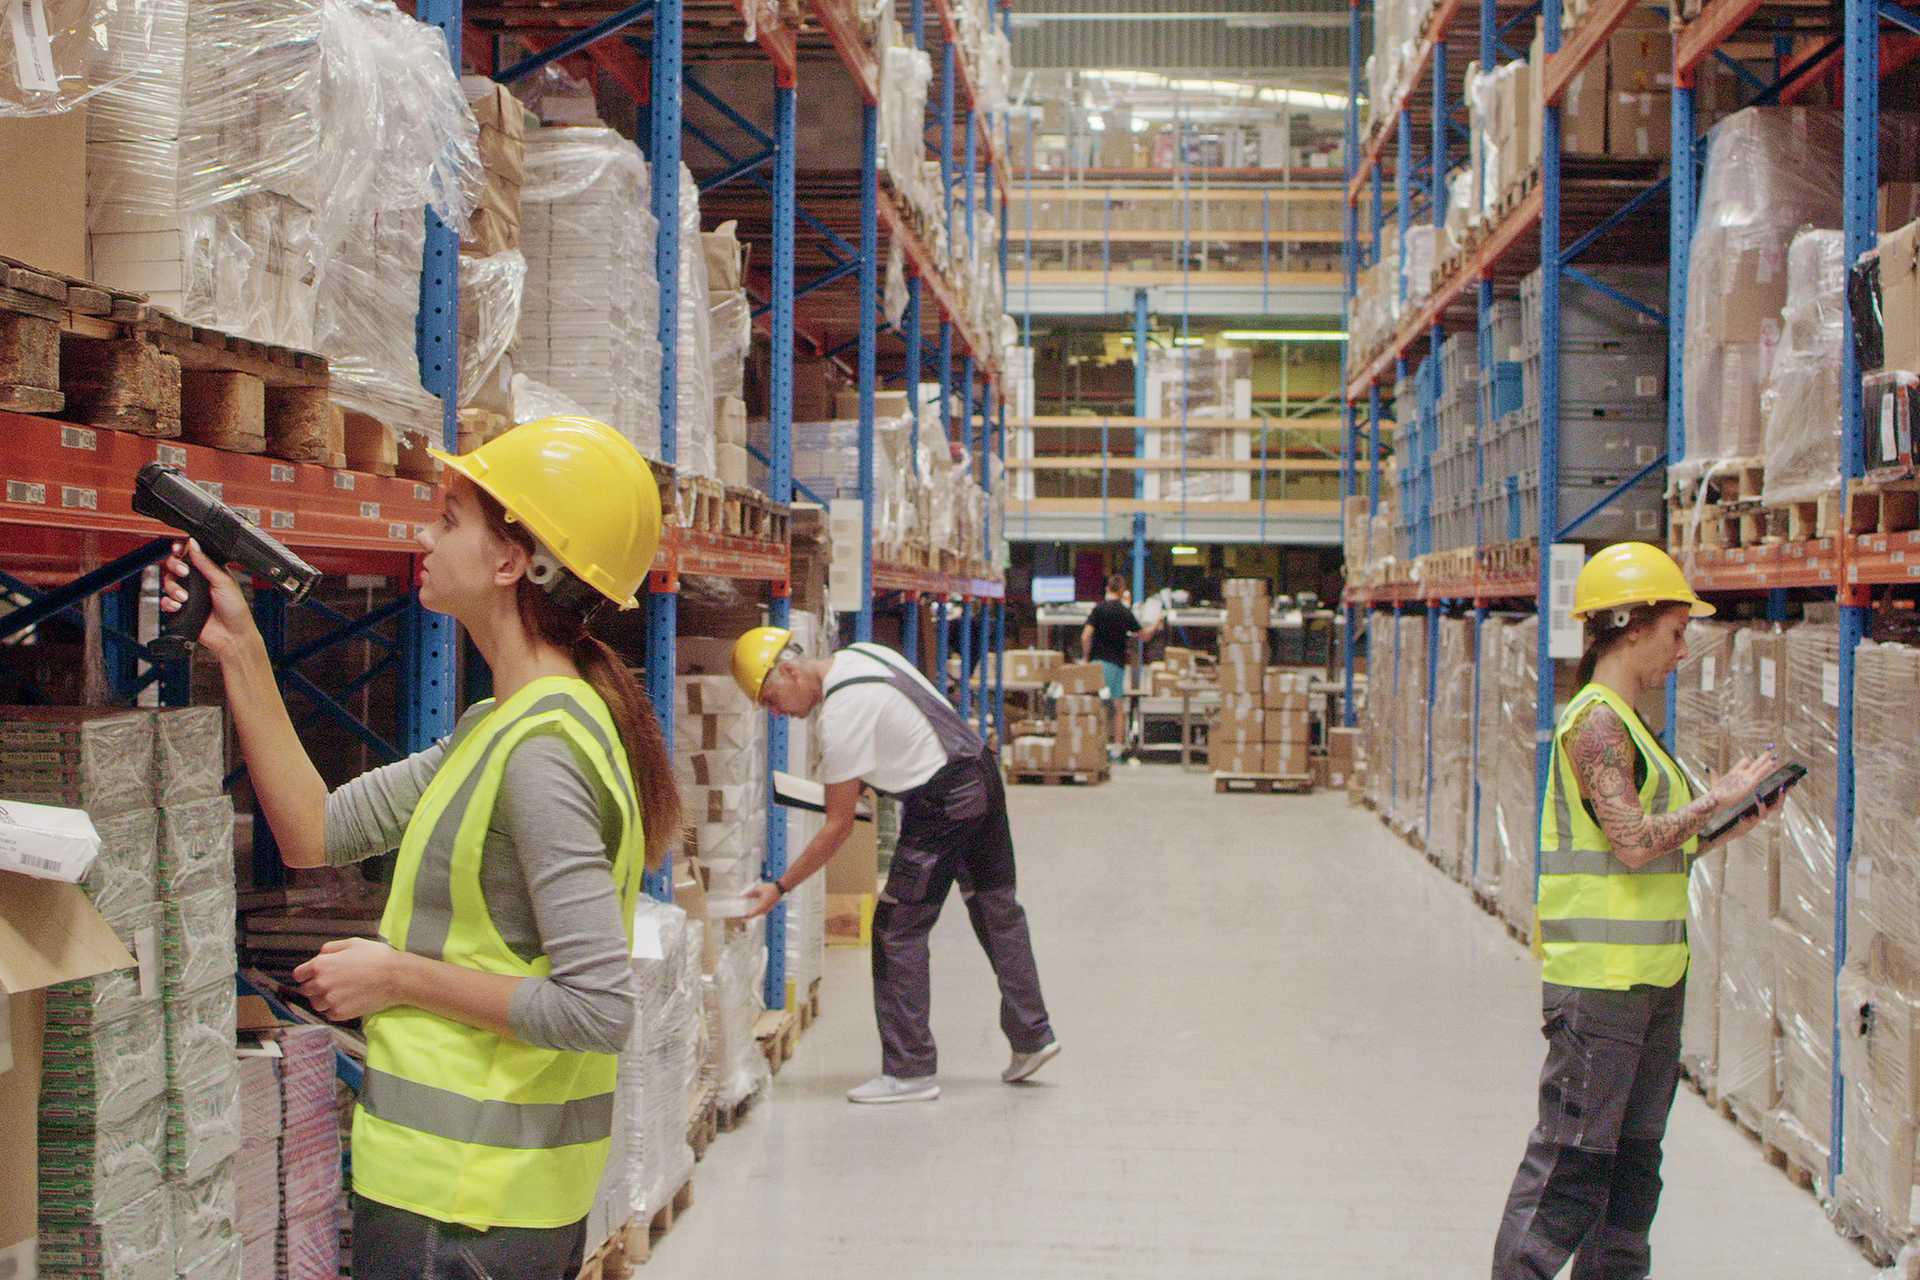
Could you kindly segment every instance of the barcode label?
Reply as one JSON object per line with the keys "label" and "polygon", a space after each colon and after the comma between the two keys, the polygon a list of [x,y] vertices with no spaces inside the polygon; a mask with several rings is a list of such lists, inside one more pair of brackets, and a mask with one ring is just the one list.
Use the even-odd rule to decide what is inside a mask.
{"label": "barcode label", "polygon": [[58,861],[23,852],[16,855],[20,863],[27,868],[41,871],[51,874],[58,873],[62,868],[62,864]]}
{"label": "barcode label", "polygon": [[1702,660],[1700,669],[1701,675],[1701,692],[1711,692],[1715,690],[1716,661],[1714,655],[1706,655]]}
{"label": "barcode label", "polygon": [[91,451],[97,449],[97,436],[93,430],[77,427],[63,427],[61,433],[61,445],[66,448]]}
{"label": "barcode label", "polygon": [[356,486],[356,477],[353,473],[344,471],[334,471],[332,475],[334,488],[341,491],[353,491]]}

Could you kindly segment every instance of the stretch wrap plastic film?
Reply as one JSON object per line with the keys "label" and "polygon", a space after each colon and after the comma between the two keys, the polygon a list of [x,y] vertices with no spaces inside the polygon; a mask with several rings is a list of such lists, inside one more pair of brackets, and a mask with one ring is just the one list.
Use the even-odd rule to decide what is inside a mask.
{"label": "stretch wrap plastic film", "polygon": [[718,1070],[719,1102],[729,1107],[758,1094],[771,1081],[770,1069],[754,1038],[755,1024],[765,1008],[762,992],[766,961],[764,917],[743,923],[713,921],[707,926],[724,930],[714,974],[705,981],[705,1001],[708,1026]]}
{"label": "stretch wrap plastic film", "polygon": [[95,831],[100,841],[100,851],[80,885],[99,913],[118,929],[143,916],[156,904],[160,815],[157,809],[144,808],[94,820]]}
{"label": "stretch wrap plastic film", "polygon": [[234,811],[231,799],[221,794],[210,798],[166,806],[160,810],[158,866],[160,895],[165,898],[179,898],[231,884],[233,875],[233,839]]}
{"label": "stretch wrap plastic film", "polygon": [[[1501,916],[1516,929],[1531,933],[1536,905],[1535,871],[1539,828],[1534,747],[1538,695],[1537,618],[1529,617],[1504,630],[1500,680],[1503,729],[1490,757],[1497,781],[1495,807],[1502,843],[1502,881],[1498,897]],[[1490,758],[1483,742],[1483,760]]]}
{"label": "stretch wrap plastic film", "polygon": [[[1778,1032],[1775,1017],[1776,972],[1770,921],[1779,906],[1778,845],[1780,822],[1776,819],[1729,843],[1724,851],[1719,926],[1719,971],[1715,1065],[1719,1093],[1736,1107],[1749,1127],[1756,1130],[1778,1099]],[[1782,741],[1785,729],[1785,637],[1779,628],[1736,629],[1731,644],[1727,752],[1735,760]]]}
{"label": "stretch wrap plastic film", "polygon": [[95,1025],[111,1022],[143,1009],[159,1007],[161,997],[159,964],[162,913],[158,903],[117,912],[108,922],[119,939],[136,958],[137,964],[48,988],[46,1015],[48,1025],[65,1027],[75,1034],[84,1034]]}
{"label": "stretch wrap plastic film", "polygon": [[85,1028],[47,1027],[43,1049],[41,1091],[41,1122],[62,1125],[110,1125],[129,1118],[166,1089],[164,1023],[160,1008],[154,1004],[119,1019]]}
{"label": "stretch wrap plastic film", "polygon": [[1475,656],[1471,618],[1443,618],[1439,624],[1438,677],[1435,690],[1432,726],[1432,792],[1427,851],[1453,878],[1464,882],[1468,875],[1472,773],[1472,696]]}
{"label": "stretch wrap plastic film", "polygon": [[162,808],[223,795],[225,711],[218,706],[205,706],[162,710],[153,713],[155,726],[153,802]]}
{"label": "stretch wrap plastic film", "polygon": [[234,982],[228,977],[197,991],[169,995],[165,1005],[168,1075],[171,1087],[185,1089],[200,1081],[217,1078],[235,1067],[236,999]]}
{"label": "stretch wrap plastic film", "polygon": [[682,163],[679,174],[679,243],[684,248],[678,256],[679,305],[677,309],[676,472],[711,477],[716,473],[714,440],[711,320],[711,291],[705,254],[701,252],[699,189],[689,169]]}
{"label": "stretch wrap plastic film", "polygon": [[169,1191],[159,1186],[139,1200],[97,1222],[40,1228],[37,1259],[43,1273],[81,1280],[173,1280],[175,1259]]}
{"label": "stretch wrap plastic film", "polygon": [[163,1183],[166,1110],[164,1099],[156,1096],[127,1118],[111,1124],[79,1125],[43,1122],[39,1131],[39,1211],[42,1223],[75,1226],[108,1218],[152,1192]]}
{"label": "stretch wrap plastic film", "polygon": [[152,806],[153,723],[150,715],[63,707],[0,707],[0,793],[18,801],[83,808],[94,820]]}
{"label": "stretch wrap plastic film", "polygon": [[191,991],[231,977],[236,968],[235,941],[235,892],[230,882],[163,903],[163,950],[166,988],[169,993]]}
{"label": "stretch wrap plastic film", "polygon": [[167,1091],[167,1171],[170,1178],[197,1181],[209,1175],[240,1148],[240,1129],[237,1071],[230,1057],[225,1070],[213,1076],[179,1085],[170,1084]]}
{"label": "stretch wrap plastic film", "polygon": [[1839,490],[1841,451],[1840,372],[1844,326],[1847,261],[1842,231],[1805,229],[1793,237],[1787,255],[1788,282],[1780,337],[1763,397],[1765,475],[1763,497],[1769,503],[1814,499]]}
{"label": "stretch wrap plastic film", "polygon": [[688,1100],[699,1069],[697,1028],[703,1017],[703,1000],[697,981],[689,983],[685,960],[689,942],[686,913],[672,905],[643,901],[635,925],[634,981],[636,1016],[627,1047],[620,1056],[620,1087],[626,1107],[626,1178],[632,1211],[647,1216],[664,1206],[692,1174],[694,1155],[688,1143]]}
{"label": "stretch wrap plastic film", "polygon": [[200,1179],[170,1183],[177,1268],[183,1275],[195,1274],[194,1268],[207,1261],[218,1258],[222,1267],[237,1266],[239,1237],[236,1225],[236,1192],[233,1160],[226,1160]]}

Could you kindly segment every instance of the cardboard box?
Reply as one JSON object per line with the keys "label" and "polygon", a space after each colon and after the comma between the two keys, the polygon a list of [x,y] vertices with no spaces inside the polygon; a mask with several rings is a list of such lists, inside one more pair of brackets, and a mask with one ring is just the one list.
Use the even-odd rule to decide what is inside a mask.
{"label": "cardboard box", "polygon": [[1339,783],[1333,782],[1329,759],[1325,756],[1312,756],[1309,760],[1309,771],[1313,781],[1312,785],[1317,789],[1344,786],[1344,775]]}
{"label": "cardboard box", "polygon": [[722,442],[716,444],[716,478],[724,485],[739,488],[751,488],[750,457],[745,446]]}
{"label": "cardboard box", "polygon": [[1664,29],[1644,27],[1619,29],[1609,38],[1607,54],[1612,93],[1641,94],[1671,91],[1674,85],[1673,68],[1674,45],[1671,34]]}
{"label": "cardboard box", "polygon": [[1361,730],[1357,728],[1336,727],[1329,730],[1327,737],[1328,756],[1332,773],[1345,774],[1352,772],[1357,756],[1357,743]]}
{"label": "cardboard box", "polygon": [[1894,182],[1881,184],[1877,200],[1877,226],[1884,229],[1900,227],[1920,217],[1920,182]]}
{"label": "cardboard box", "polygon": [[1223,650],[1228,646],[1240,646],[1259,649],[1264,652],[1268,649],[1269,630],[1263,616],[1256,624],[1228,624],[1220,630],[1220,643]]}
{"label": "cardboard box", "polygon": [[718,443],[745,446],[748,442],[748,432],[745,402],[737,396],[721,396],[714,399],[715,438]]}
{"label": "cardboard box", "polygon": [[1095,771],[1107,767],[1107,744],[1110,734],[1110,728],[1100,716],[1082,716],[1061,717],[1057,720],[1050,767],[1056,771]]}
{"label": "cardboard box", "polygon": [[1224,645],[1221,650],[1219,664],[1219,684],[1222,691],[1251,693],[1263,691],[1266,654],[1264,646]]}
{"label": "cardboard box", "polygon": [[1259,695],[1244,693],[1225,693],[1222,697],[1222,704],[1214,724],[1213,732],[1216,736],[1258,739],[1263,737],[1265,713]]}
{"label": "cardboard box", "polygon": [[1920,221],[1915,221],[1879,238],[1879,252],[1885,351],[1884,368],[1920,373]]}
{"label": "cardboard box", "polygon": [[1057,668],[1062,665],[1063,657],[1059,651],[1051,649],[1019,649],[1005,651],[1005,677],[1008,684],[1041,684],[1046,682]]}
{"label": "cardboard box", "polygon": [[1192,672],[1195,668],[1196,652],[1189,648],[1179,647],[1168,645],[1165,650],[1163,660],[1168,671],[1177,674]]}
{"label": "cardboard box", "polygon": [[5,1023],[4,1053],[0,1053],[0,1150],[7,1154],[0,1162],[0,1258],[10,1263],[29,1260],[22,1274],[33,1275],[31,1263],[38,1215],[37,1125],[46,987],[133,966],[136,962],[77,885],[0,872],[0,1019]]}
{"label": "cardboard box", "polygon": [[1106,699],[1094,694],[1066,694],[1056,698],[1055,705],[1056,715],[1061,718],[1084,717],[1099,718],[1109,714],[1109,704]]}
{"label": "cardboard box", "polygon": [[712,294],[738,292],[742,286],[744,254],[737,236],[737,222],[730,219],[711,231],[703,232],[701,236],[702,248],[709,279],[709,289]]}
{"label": "cardboard box", "polygon": [[1654,92],[1617,92],[1609,95],[1607,129],[1611,156],[1624,159],[1655,159],[1669,157],[1671,150],[1671,91]]}
{"label": "cardboard box", "polygon": [[1250,774],[1264,771],[1263,744],[1257,741],[1215,738],[1209,742],[1208,764],[1215,773],[1240,774]]}
{"label": "cardboard box", "polygon": [[1011,769],[1016,772],[1041,772],[1051,770],[1055,741],[1051,736],[1032,735],[1015,738],[1012,743],[1012,754]]}
{"label": "cardboard box", "polygon": [[[903,390],[876,390],[874,396],[876,420],[898,419],[909,416],[907,393]],[[860,397],[857,389],[845,389],[837,392],[834,401],[834,417],[841,420],[857,420],[860,412]]]}
{"label": "cardboard box", "polygon": [[1284,710],[1270,710],[1265,713],[1263,737],[1268,742],[1296,742],[1304,746],[1311,741],[1311,725],[1309,713],[1304,707]]}
{"label": "cardboard box", "polygon": [[1298,776],[1308,774],[1308,747],[1304,741],[1269,742],[1262,747],[1262,772],[1277,775]]}
{"label": "cardboard box", "polygon": [[32,176],[31,180],[9,182],[0,197],[0,254],[57,273],[89,279],[87,224],[87,112],[84,104],[58,115],[0,119],[0,162],[6,172]]}
{"label": "cardboard box", "polygon": [[1271,602],[1265,595],[1228,598],[1225,603],[1225,624],[1227,628],[1258,628],[1264,631],[1270,625],[1271,613]]}
{"label": "cardboard box", "polygon": [[834,419],[834,395],[839,386],[839,376],[831,362],[820,358],[796,358],[793,363],[793,397],[792,418],[794,422],[824,422]]}
{"label": "cardboard box", "polygon": [[1222,585],[1222,595],[1224,600],[1229,601],[1239,598],[1270,598],[1268,581],[1263,578],[1235,578],[1225,580]]}
{"label": "cardboard box", "polygon": [[1310,680],[1305,674],[1286,668],[1268,668],[1263,675],[1263,692],[1265,704],[1271,708],[1304,705],[1309,694]]}
{"label": "cardboard box", "polygon": [[1050,678],[1060,695],[1083,694],[1097,694],[1105,688],[1105,679],[1101,666],[1096,662],[1061,664],[1051,670]]}
{"label": "cardboard box", "polygon": [[827,894],[872,895],[876,890],[879,878],[878,865],[877,823],[856,821],[851,832],[827,865]]}

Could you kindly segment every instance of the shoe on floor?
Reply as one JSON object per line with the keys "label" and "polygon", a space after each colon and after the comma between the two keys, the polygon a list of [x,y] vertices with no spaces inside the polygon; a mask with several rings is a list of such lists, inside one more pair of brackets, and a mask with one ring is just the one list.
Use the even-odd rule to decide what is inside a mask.
{"label": "shoe on floor", "polygon": [[883,1074],[849,1091],[846,1096],[851,1103],[871,1105],[928,1101],[937,1099],[941,1092],[935,1077],[897,1078]]}
{"label": "shoe on floor", "polygon": [[1002,1074],[1002,1081],[1011,1084],[1028,1079],[1059,1054],[1061,1047],[1057,1041],[1052,1041],[1033,1053],[1015,1053],[1008,1068]]}

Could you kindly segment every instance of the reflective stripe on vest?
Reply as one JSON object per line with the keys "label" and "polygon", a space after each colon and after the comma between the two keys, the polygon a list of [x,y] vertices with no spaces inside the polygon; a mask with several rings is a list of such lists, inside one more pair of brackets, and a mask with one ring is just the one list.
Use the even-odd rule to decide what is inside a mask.
{"label": "reflective stripe on vest", "polygon": [[1604,686],[1591,683],[1573,698],[1556,731],[1541,819],[1538,919],[1545,980],[1559,985],[1622,990],[1635,985],[1670,986],[1684,978],[1689,960],[1686,930],[1688,913],[1687,856],[1698,846],[1696,840],[1637,869],[1618,859],[1604,830],[1580,800],[1579,780],[1563,744],[1566,733],[1595,702],[1606,705],[1619,716],[1644,765],[1646,777],[1638,792],[1644,813],[1675,813],[1693,800],[1683,774],[1626,702]]}
{"label": "reflective stripe on vest", "polygon": [[[368,1070],[353,1129],[355,1191],[370,1198],[439,1220],[472,1226],[560,1227],[576,1222],[588,1213],[610,1149],[617,1067],[614,1055],[545,1049],[409,1006],[398,1006],[367,1018]],[[644,838],[637,795],[616,727],[604,703],[585,681],[551,676],[533,682],[457,736],[417,805],[401,847],[380,934],[395,947],[489,973],[536,979],[552,972],[548,957],[522,958],[503,940],[488,912],[480,877],[485,841],[510,752],[531,733],[563,736],[620,814],[619,846],[608,854],[629,940],[644,866]]]}

